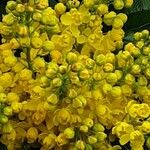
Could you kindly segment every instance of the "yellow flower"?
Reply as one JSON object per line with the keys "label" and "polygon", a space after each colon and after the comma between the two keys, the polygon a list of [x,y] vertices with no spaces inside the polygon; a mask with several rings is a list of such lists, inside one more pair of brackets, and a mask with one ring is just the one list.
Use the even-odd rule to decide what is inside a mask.
{"label": "yellow flower", "polygon": [[70,114],[67,109],[63,109],[65,108],[59,110],[58,109],[55,113],[53,120],[54,124],[58,125],[59,124],[65,125],[69,123],[71,118]]}
{"label": "yellow flower", "polygon": [[143,133],[137,130],[136,130],[132,132],[131,131],[130,138],[130,143],[132,150],[138,150],[136,149],[140,150],[144,150],[143,147],[145,141]]}
{"label": "yellow flower", "polygon": [[65,136],[65,134],[61,133],[55,138],[55,140],[56,142],[59,147],[64,145],[68,143],[68,141]]}
{"label": "yellow flower", "polygon": [[36,142],[36,140],[38,137],[38,130],[34,127],[32,127],[28,129],[26,135],[28,142],[29,143],[33,143],[35,140]]}

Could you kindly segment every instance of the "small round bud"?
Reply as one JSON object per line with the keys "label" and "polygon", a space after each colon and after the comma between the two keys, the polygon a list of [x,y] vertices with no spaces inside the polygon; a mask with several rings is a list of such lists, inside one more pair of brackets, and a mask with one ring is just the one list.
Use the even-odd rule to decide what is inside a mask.
{"label": "small round bud", "polygon": [[122,91],[120,87],[118,86],[114,86],[111,91],[111,93],[112,97],[116,98],[120,98],[121,94],[122,96]]}
{"label": "small round bud", "polygon": [[106,81],[111,84],[115,84],[116,83],[118,79],[116,74],[114,73],[108,73],[106,77]]}
{"label": "small round bud", "polygon": [[38,37],[32,37],[31,39],[31,43],[32,47],[38,49],[42,47],[43,43],[42,39]]}
{"label": "small round bud", "polygon": [[96,56],[95,60],[97,65],[104,65],[106,63],[106,59],[105,55],[101,54],[97,56]]}
{"label": "small round bud", "polygon": [[147,86],[148,82],[147,78],[144,76],[140,76],[138,79],[138,84],[141,86]]}
{"label": "small round bud", "polygon": [[113,4],[115,9],[118,10],[119,10],[123,9],[124,5],[124,4],[123,0],[114,0]]}
{"label": "small round bud", "polygon": [[85,118],[83,122],[83,124],[88,126],[90,129],[92,127],[94,123],[92,119],[90,118]]}
{"label": "small round bud", "polygon": [[80,131],[86,133],[88,132],[88,126],[87,125],[83,125],[81,126],[80,127]]}
{"label": "small round bud", "polygon": [[85,80],[89,79],[90,75],[89,76],[89,71],[86,69],[83,70],[79,72],[79,77],[81,80]]}
{"label": "small round bud", "polygon": [[94,73],[93,75],[93,79],[96,81],[98,81],[102,79],[102,75],[99,73]]}
{"label": "small round bud", "polygon": [[57,3],[54,8],[57,14],[62,15],[64,12],[65,14],[66,8],[66,6],[62,3]]}
{"label": "small round bud", "polygon": [[127,73],[124,80],[126,84],[131,85],[135,82],[135,77],[132,75],[128,73],[128,75]]}
{"label": "small round bud", "polygon": [[0,93],[0,103],[3,103],[7,101],[7,97],[5,93]]}
{"label": "small round bud", "polygon": [[77,59],[78,59],[76,54],[72,52],[69,52],[66,57],[67,62],[70,64],[71,64],[77,61]]}
{"label": "small round bud", "polygon": [[4,115],[9,116],[13,115],[12,114],[12,110],[11,107],[5,107],[3,111]]}
{"label": "small round bud", "polygon": [[104,84],[102,88],[104,93],[104,94],[108,94],[112,89],[112,85],[110,84]]}
{"label": "small round bud", "polygon": [[105,129],[104,126],[99,123],[98,123],[94,124],[94,125],[92,129],[96,132],[104,132]]}
{"label": "small round bud", "polygon": [[116,29],[119,29],[123,27],[123,25],[124,25],[122,20],[118,17],[116,17],[113,21],[112,27]]}
{"label": "small round bud", "polygon": [[14,18],[13,14],[9,13],[9,14],[3,16],[2,21],[4,23],[9,26],[10,26],[15,22],[15,18]]}
{"label": "small round bud", "polygon": [[71,128],[67,128],[64,130],[64,134],[67,139],[71,139],[74,138],[75,135],[75,131]]}
{"label": "small round bud", "polygon": [[68,97],[73,99],[74,98],[78,95],[77,94],[76,90],[72,89],[69,89],[68,93]]}
{"label": "small round bud", "polygon": [[75,145],[76,148],[80,150],[85,150],[85,145],[83,141],[79,140],[78,140]]}
{"label": "small round bud", "polygon": [[88,139],[88,143],[91,144],[95,144],[97,142],[97,138],[93,136],[89,136]]}
{"label": "small round bud", "polygon": [[104,66],[103,70],[106,72],[111,72],[115,69],[114,68],[113,64],[109,63],[106,63]]}
{"label": "small round bud", "polygon": [[99,14],[103,15],[107,13],[108,13],[108,6],[105,4],[102,4],[98,5],[98,6],[97,10]]}
{"label": "small round bud", "polygon": [[14,102],[18,102],[20,99],[17,93],[15,93],[11,92],[7,94],[7,101],[10,103]]}
{"label": "small round bud", "polygon": [[62,84],[62,80],[59,78],[54,78],[52,81],[52,85],[55,87],[60,87]]}
{"label": "small round bud", "polygon": [[59,102],[58,101],[57,95],[53,94],[52,94],[47,98],[47,102],[55,105]]}
{"label": "small round bud", "polygon": [[25,10],[25,6],[22,4],[17,4],[16,9],[17,12],[19,13],[23,13]]}
{"label": "small round bud", "polygon": [[0,123],[5,124],[8,122],[8,117],[2,114],[0,116]]}
{"label": "small round bud", "polygon": [[17,3],[14,1],[10,1],[12,0],[8,1],[6,6],[9,10],[13,10],[16,9]]}
{"label": "small round bud", "polygon": [[142,71],[141,70],[140,66],[135,64],[135,65],[132,66],[131,73],[134,74],[138,74]]}
{"label": "small round bud", "polygon": [[53,42],[51,41],[46,41],[43,43],[43,47],[42,48],[46,51],[50,51],[54,50],[55,46]]}
{"label": "small round bud", "polygon": [[39,22],[41,20],[42,16],[42,14],[38,12],[34,12],[32,17],[34,21],[38,21]]}

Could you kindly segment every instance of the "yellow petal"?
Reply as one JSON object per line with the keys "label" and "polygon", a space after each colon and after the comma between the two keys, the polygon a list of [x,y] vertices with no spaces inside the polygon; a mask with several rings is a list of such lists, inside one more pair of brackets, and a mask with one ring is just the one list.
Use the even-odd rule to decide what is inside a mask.
{"label": "yellow petal", "polygon": [[121,145],[124,145],[129,142],[130,138],[130,135],[128,134],[124,134],[126,135],[122,135],[119,141]]}
{"label": "yellow petal", "polygon": [[72,24],[73,20],[71,14],[69,13],[65,13],[67,14],[62,15],[60,19],[61,19],[61,23],[64,25],[68,25]]}

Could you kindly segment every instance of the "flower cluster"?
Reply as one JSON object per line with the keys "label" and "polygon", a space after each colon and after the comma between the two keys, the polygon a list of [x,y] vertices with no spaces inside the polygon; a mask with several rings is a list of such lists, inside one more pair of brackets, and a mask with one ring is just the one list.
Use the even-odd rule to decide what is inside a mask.
{"label": "flower cluster", "polygon": [[[7,14],[3,16],[0,26],[0,33],[2,37],[0,48],[0,129],[1,134],[0,141],[7,146],[8,150],[14,150],[21,149],[22,143],[26,140],[29,144],[37,142],[41,144],[41,150],[46,150],[55,149],[59,150],[63,149],[74,150],[114,150],[121,149],[121,145],[124,145],[129,142],[132,150],[143,150],[145,139],[149,147],[150,139],[147,134],[150,134],[150,104],[149,100],[150,96],[150,90],[148,82],[150,78],[149,54],[150,50],[150,38],[149,31],[145,30],[134,34],[134,42],[124,45],[123,40],[125,34],[122,28],[127,20],[127,15],[123,13],[117,13],[109,10],[109,1],[91,0],[83,0],[82,2],[77,0],[61,0],[53,8],[49,6],[48,0],[30,0],[23,2],[20,0],[8,1],[6,8]],[[134,0],[113,0],[114,10],[120,10],[131,6]],[[112,27],[109,31],[105,32],[103,30],[104,25]],[[120,145],[111,144],[119,138]]]}

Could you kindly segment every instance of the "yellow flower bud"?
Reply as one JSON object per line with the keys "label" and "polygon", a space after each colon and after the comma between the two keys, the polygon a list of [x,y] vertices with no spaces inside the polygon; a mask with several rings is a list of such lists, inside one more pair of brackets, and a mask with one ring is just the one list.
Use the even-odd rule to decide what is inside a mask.
{"label": "yellow flower bud", "polygon": [[142,34],[144,38],[148,38],[149,36],[149,30],[146,30],[146,29],[142,31]]}
{"label": "yellow flower bud", "polygon": [[62,80],[59,78],[54,78],[52,81],[53,88],[54,87],[60,87],[62,84]]}
{"label": "yellow flower bud", "polygon": [[125,3],[125,7],[128,8],[132,6],[133,2],[133,0],[125,0],[124,3]]}
{"label": "yellow flower bud", "polygon": [[21,70],[21,72],[19,74],[20,80],[28,80],[32,79],[32,71],[27,69],[25,69]]}
{"label": "yellow flower bud", "polygon": [[57,24],[57,20],[56,16],[52,15],[45,15],[43,16],[42,14],[41,23],[45,25],[55,26]]}
{"label": "yellow flower bud", "polygon": [[48,68],[46,71],[46,76],[49,78],[54,78],[56,75],[58,70],[53,68]]}
{"label": "yellow flower bud", "polygon": [[13,81],[12,75],[8,73],[2,73],[4,74],[0,75],[0,86],[5,87],[3,88],[10,87]]}
{"label": "yellow flower bud", "polygon": [[119,10],[123,9],[124,5],[124,4],[123,0],[114,0],[113,4],[115,9],[118,10]]}
{"label": "yellow flower bud", "polygon": [[30,127],[27,131],[26,135],[28,142],[29,143],[33,143],[35,140],[36,142],[36,140],[38,137],[38,130],[34,127]]}
{"label": "yellow flower bud", "polygon": [[115,69],[114,68],[113,64],[109,63],[106,63],[104,66],[103,70],[106,72],[111,72]]}
{"label": "yellow flower bud", "polygon": [[67,62],[70,64],[75,63],[77,60],[77,55],[75,53],[71,52],[69,52],[66,57]]}
{"label": "yellow flower bud", "polygon": [[2,114],[0,116],[0,123],[2,124],[6,124],[8,121],[8,117]]}
{"label": "yellow flower bud", "polygon": [[126,23],[127,19],[127,15],[123,13],[120,13],[116,16],[118,17],[124,22],[122,23]]}
{"label": "yellow flower bud", "polygon": [[83,125],[81,126],[80,127],[80,131],[86,133],[88,132],[88,126],[87,125]]}
{"label": "yellow flower bud", "polygon": [[8,1],[6,7],[10,10],[14,10],[16,8],[17,4],[15,1]]}
{"label": "yellow flower bud", "polygon": [[37,86],[33,87],[33,92],[39,95],[40,96],[45,96],[45,92],[44,88],[41,88],[40,86]]}
{"label": "yellow flower bud", "polygon": [[57,95],[53,94],[52,94],[47,98],[47,102],[55,105],[59,102],[58,101]]}
{"label": "yellow flower bud", "polygon": [[16,64],[17,60],[18,59],[14,56],[9,56],[5,58],[4,61],[4,62],[7,66],[12,67]]}
{"label": "yellow flower bud", "polygon": [[27,36],[28,34],[28,27],[24,25],[20,25],[19,28],[18,34],[22,36]]}
{"label": "yellow flower bud", "polygon": [[54,119],[54,123],[58,124],[56,123],[60,124],[65,125],[68,123],[69,123],[69,122],[71,118],[70,114],[66,109],[62,109],[57,112],[56,113]]}
{"label": "yellow flower bud", "polygon": [[67,139],[71,139],[74,138],[75,135],[75,131],[71,128],[67,128],[64,130],[64,134]]}
{"label": "yellow flower bud", "polygon": [[48,7],[49,5],[48,0],[39,0],[37,4],[37,8],[40,9],[44,9]]}
{"label": "yellow flower bud", "polygon": [[16,9],[17,12],[19,13],[23,13],[25,10],[25,6],[22,4],[17,4]]}
{"label": "yellow flower bud", "polygon": [[105,94],[111,93],[110,92],[112,89],[112,85],[110,84],[104,84],[102,88],[104,93]]}
{"label": "yellow flower bud", "polygon": [[88,142],[89,144],[93,144],[97,143],[97,138],[93,136],[88,136]]}
{"label": "yellow flower bud", "polygon": [[9,26],[13,24],[15,22],[15,18],[14,18],[13,14],[10,13],[6,15],[4,17],[3,15],[2,22]]}
{"label": "yellow flower bud", "polygon": [[94,73],[93,75],[93,79],[96,81],[98,81],[102,79],[102,75],[99,73]]}
{"label": "yellow flower bud", "polygon": [[42,17],[42,14],[38,12],[34,12],[33,15],[33,20],[38,21],[40,21]]}
{"label": "yellow flower bud", "polygon": [[131,85],[135,82],[135,77],[132,75],[128,73],[127,75],[126,73],[125,79],[124,79],[126,84]]}
{"label": "yellow flower bud", "polygon": [[65,14],[66,8],[66,6],[62,3],[57,3],[54,8],[57,14],[62,15],[64,12]]}
{"label": "yellow flower bud", "polygon": [[79,72],[79,77],[81,80],[85,80],[89,79],[90,75],[89,76],[89,71],[86,69],[83,70]]}
{"label": "yellow flower bud", "polygon": [[68,93],[68,97],[73,99],[74,98],[78,95],[77,94],[76,90],[72,89],[69,89]]}
{"label": "yellow flower bud", "polygon": [[84,5],[87,7],[92,7],[94,5],[95,1],[96,0],[84,0]]}
{"label": "yellow flower bud", "polygon": [[104,23],[109,26],[112,25],[113,21],[113,20],[116,16],[116,13],[114,11],[110,11],[110,12],[105,14],[104,17]]}
{"label": "yellow flower bud", "polygon": [[140,76],[138,79],[138,85],[143,86],[147,86],[148,82],[147,78],[144,76]]}
{"label": "yellow flower bud", "polygon": [[150,122],[148,121],[144,121],[142,125],[142,129],[145,133],[149,134],[150,132]]}
{"label": "yellow flower bud", "polygon": [[61,74],[65,74],[66,73],[68,68],[67,69],[67,65],[62,65],[60,66],[59,67],[59,71]]}
{"label": "yellow flower bud", "polygon": [[16,102],[12,102],[11,107],[12,111],[16,113],[19,113],[22,109],[22,103]]}
{"label": "yellow flower bud", "polygon": [[37,48],[38,49],[42,47],[43,43],[44,42],[40,39],[42,38],[36,37],[32,37],[31,39],[31,43],[33,47],[33,48]]}
{"label": "yellow flower bud", "polygon": [[132,92],[132,89],[130,85],[126,84],[125,84],[121,86],[122,94],[126,96],[131,96]]}
{"label": "yellow flower bud", "polygon": [[108,73],[106,76],[106,81],[111,84],[115,84],[116,83],[118,79],[117,80],[117,75],[114,73]]}
{"label": "yellow flower bud", "polygon": [[54,50],[55,46],[53,42],[51,41],[45,41],[43,44],[43,49],[47,51],[49,51]]}
{"label": "yellow flower bud", "polygon": [[68,143],[68,141],[65,136],[65,134],[61,133],[55,138],[55,140],[56,142],[59,147],[60,147]]}
{"label": "yellow flower bud", "polygon": [[16,93],[10,92],[9,94],[8,92],[7,99],[9,103],[15,102],[18,102],[20,99],[18,94]]}
{"label": "yellow flower bud", "polygon": [[142,33],[141,32],[138,32],[134,33],[134,38],[137,42],[138,41],[142,38]]}
{"label": "yellow flower bud", "polygon": [[0,93],[0,102],[3,103],[7,101],[7,97],[5,93]]}
{"label": "yellow flower bud", "polygon": [[79,150],[85,150],[85,143],[81,140],[77,140],[79,141],[76,141],[75,147]]}
{"label": "yellow flower bud", "polygon": [[88,126],[90,129],[92,127],[94,123],[92,119],[90,118],[86,118],[83,120],[83,124]]}
{"label": "yellow flower bud", "polygon": [[98,5],[98,6],[97,10],[100,15],[104,15],[104,14],[108,13],[108,6],[105,4],[102,4]]}
{"label": "yellow flower bud", "polygon": [[103,141],[107,138],[107,134],[106,134],[103,132],[97,132],[99,133],[95,133],[97,134],[95,135],[97,139],[97,141]]}
{"label": "yellow flower bud", "polygon": [[96,56],[95,60],[97,65],[104,65],[106,63],[106,59],[105,55],[101,54],[97,56]]}
{"label": "yellow flower bud", "polygon": [[13,49],[18,49],[20,47],[20,43],[14,38],[13,37],[10,41],[11,47]]}
{"label": "yellow flower bud", "polygon": [[44,59],[40,57],[36,57],[33,61],[33,65],[34,69],[38,69],[36,70],[40,69],[45,68],[45,63]]}
{"label": "yellow flower bud", "polygon": [[94,124],[94,125],[92,129],[96,132],[104,132],[105,129],[104,126],[99,123],[98,123]]}
{"label": "yellow flower bud", "polygon": [[56,135],[52,133],[50,134],[44,138],[43,143],[44,147],[49,148],[53,148],[55,145],[55,141]]}
{"label": "yellow flower bud", "polygon": [[121,86],[114,86],[111,91],[111,95],[115,98],[120,98],[121,94],[122,96],[122,91],[120,87]]}
{"label": "yellow flower bud", "polygon": [[123,27],[123,25],[124,25],[122,20],[118,17],[116,17],[113,21],[112,27],[116,29],[119,29]]}
{"label": "yellow flower bud", "polygon": [[13,129],[12,124],[11,126],[10,122],[9,122],[5,124],[2,129],[3,133],[11,133]]}

